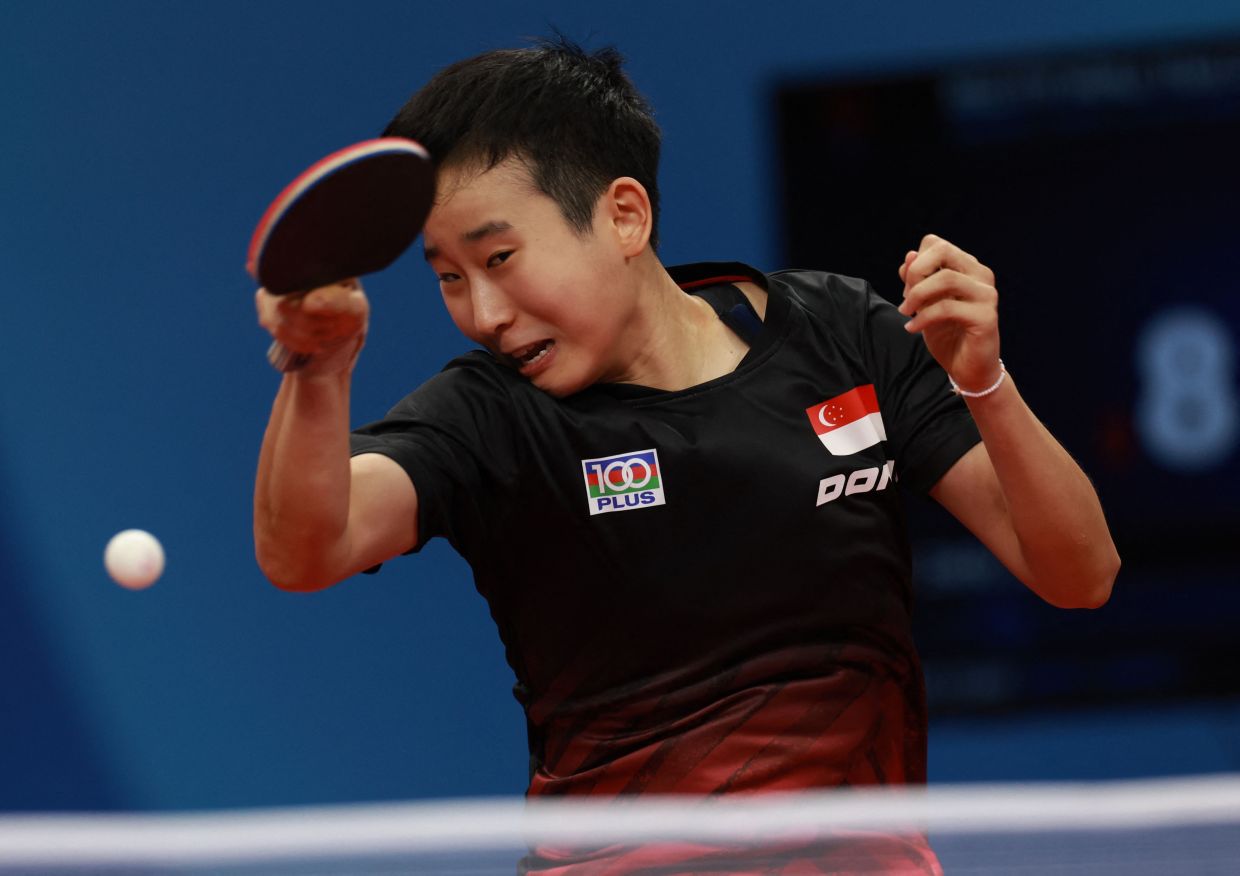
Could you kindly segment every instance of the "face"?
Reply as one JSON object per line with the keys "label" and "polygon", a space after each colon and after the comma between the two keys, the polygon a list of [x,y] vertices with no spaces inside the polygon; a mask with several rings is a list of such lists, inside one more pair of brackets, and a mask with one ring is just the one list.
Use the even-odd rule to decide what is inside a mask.
{"label": "face", "polygon": [[535,189],[524,166],[512,159],[486,172],[441,170],[438,196],[424,231],[426,258],[437,276],[448,311],[460,331],[547,392],[563,397],[600,381],[622,379],[625,359],[624,335],[636,299],[626,287],[625,252],[622,240],[602,205],[596,212],[592,233],[583,236],[568,225],[555,201]]}

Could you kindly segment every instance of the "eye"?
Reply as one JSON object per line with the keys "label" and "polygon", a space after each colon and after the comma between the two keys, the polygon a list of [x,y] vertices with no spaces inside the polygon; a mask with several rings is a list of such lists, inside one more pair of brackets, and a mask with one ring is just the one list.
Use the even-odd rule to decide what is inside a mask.
{"label": "eye", "polygon": [[487,267],[490,268],[496,267],[506,261],[512,255],[512,251],[502,251],[494,254],[487,260]]}
{"label": "eye", "polygon": [[458,274],[450,273],[441,273],[436,276],[441,284],[445,284],[454,282],[460,279]]}

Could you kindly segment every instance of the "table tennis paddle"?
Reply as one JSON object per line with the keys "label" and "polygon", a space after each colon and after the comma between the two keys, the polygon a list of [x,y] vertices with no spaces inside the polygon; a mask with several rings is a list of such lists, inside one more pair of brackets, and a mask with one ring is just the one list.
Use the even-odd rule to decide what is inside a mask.
{"label": "table tennis paddle", "polygon": [[[271,295],[298,294],[381,270],[396,260],[418,236],[433,204],[436,175],[429,155],[421,145],[409,139],[389,137],[363,141],[330,154],[301,173],[273,200],[256,227],[248,249],[247,270]],[[275,340],[266,355],[274,368],[285,373],[306,366],[312,355],[294,353]]]}

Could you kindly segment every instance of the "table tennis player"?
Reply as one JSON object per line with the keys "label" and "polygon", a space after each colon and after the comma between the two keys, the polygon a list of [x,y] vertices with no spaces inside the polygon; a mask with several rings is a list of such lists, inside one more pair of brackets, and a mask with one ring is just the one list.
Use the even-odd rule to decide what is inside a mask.
{"label": "table tennis player", "polygon": [[[967,250],[931,234],[892,253],[904,300],[890,306],[863,280],[807,269],[769,273],[737,262],[664,266],[658,254],[660,131],[613,49],[592,53],[558,41],[484,54],[445,68],[407,102],[384,132],[423,143],[438,163],[438,193],[424,231],[424,254],[455,325],[476,346],[399,401],[384,419],[350,431],[348,393],[371,313],[361,284],[342,284],[283,299],[258,291],[259,322],[289,349],[312,356],[307,367],[283,376],[263,443],[255,493],[255,537],[260,566],[275,585],[296,591],[324,588],[444,537],[466,558],[499,629],[528,723],[531,796],[737,793],[925,782],[927,720],[922,672],[911,636],[911,554],[901,504],[905,491],[929,495],[963,523],[1025,586],[1056,607],[1093,609],[1107,600],[1120,563],[1097,497],[1086,476],[1022,400],[1015,375],[1037,363],[1002,363],[995,275]],[[916,840],[875,850],[888,872],[940,872],[932,852]],[[549,852],[533,856],[530,872],[569,872],[578,861]],[[1071,281],[1039,265],[1051,292]],[[397,563],[383,574],[412,574]]]}

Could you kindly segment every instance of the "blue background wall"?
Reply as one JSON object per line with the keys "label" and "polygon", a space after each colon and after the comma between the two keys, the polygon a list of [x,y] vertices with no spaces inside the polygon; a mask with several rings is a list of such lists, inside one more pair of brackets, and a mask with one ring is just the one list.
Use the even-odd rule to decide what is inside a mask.
{"label": "blue background wall", "polygon": [[[656,105],[665,134],[663,255],[668,262],[718,258],[776,267],[782,252],[773,193],[771,99],[774,82],[791,77],[902,69],[942,61],[1240,33],[1240,5],[1226,1],[985,3],[627,2],[609,6],[530,0],[521,4],[219,2],[195,5],[155,2],[4,4],[0,11],[0,277],[4,277],[0,383],[0,806],[11,809],[103,807],[165,809],[516,793],[525,783],[524,726],[489,617],[462,563],[443,544],[319,595],[289,595],[269,587],[253,563],[249,496],[259,441],[278,378],[266,365],[242,261],[252,226],[279,185],[319,155],[376,133],[407,96],[446,62],[558,28],[590,45],[618,44],[634,78]],[[1236,706],[1217,703],[1174,709],[942,722],[932,730],[933,779],[1097,777],[1239,767]],[[372,334],[357,375],[353,417],[370,420],[463,347],[441,309],[429,271],[408,258],[367,284],[375,307]],[[145,593],[128,593],[106,580],[100,557],[107,538],[128,526],[147,528],[162,538],[169,556],[164,580]]]}

